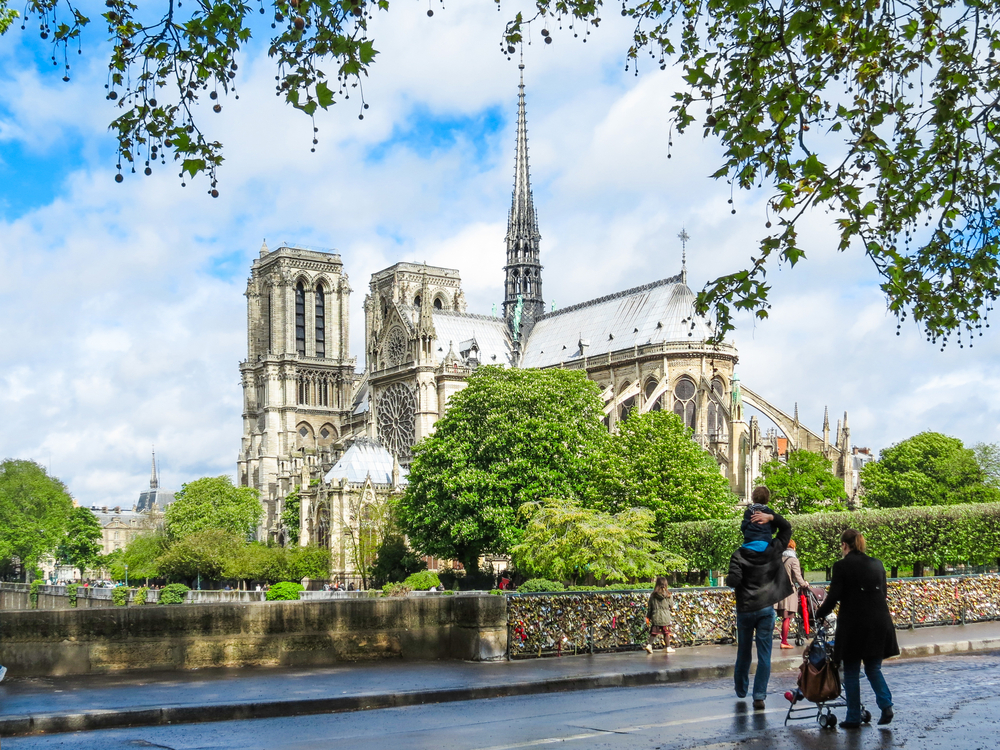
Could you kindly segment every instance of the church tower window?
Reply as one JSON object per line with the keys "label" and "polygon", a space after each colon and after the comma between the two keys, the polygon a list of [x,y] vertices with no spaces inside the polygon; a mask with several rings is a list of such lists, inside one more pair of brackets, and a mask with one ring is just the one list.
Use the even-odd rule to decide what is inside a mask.
{"label": "church tower window", "polygon": [[317,285],[315,295],[316,295],[315,314],[315,356],[321,358],[325,358],[325,297],[322,285]]}
{"label": "church tower window", "polygon": [[682,377],[676,383],[674,387],[674,395],[675,399],[674,408],[674,413],[681,417],[685,425],[692,430],[695,429],[696,423],[697,408],[695,402],[696,388],[694,383],[690,378]]}
{"label": "church tower window", "polygon": [[440,298],[436,298],[433,304],[434,308],[438,310],[442,310],[443,308],[443,304],[441,299]]}
{"label": "church tower window", "polygon": [[300,282],[296,285],[295,294],[295,312],[296,334],[296,348],[299,356],[305,356],[305,296],[303,284]]}
{"label": "church tower window", "polygon": [[267,353],[269,354],[273,352],[273,296],[271,290],[268,288],[267,297],[267,318],[266,322],[267,330]]}

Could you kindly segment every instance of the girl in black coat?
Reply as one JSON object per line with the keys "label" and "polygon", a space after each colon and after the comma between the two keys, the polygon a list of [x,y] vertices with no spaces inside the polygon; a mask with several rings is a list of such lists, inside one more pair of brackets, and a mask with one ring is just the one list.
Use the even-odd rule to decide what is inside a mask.
{"label": "girl in black coat", "polygon": [[886,574],[882,561],[865,555],[865,539],[857,530],[847,529],[841,536],[843,559],[834,564],[827,598],[816,613],[820,622],[840,603],[834,645],[834,659],[843,663],[844,685],[847,703],[847,715],[841,726],[845,728],[855,728],[861,725],[860,670],[862,662],[882,713],[878,724],[888,724],[893,718],[892,697],[881,671],[882,660],[900,653],[893,624],[886,600]]}

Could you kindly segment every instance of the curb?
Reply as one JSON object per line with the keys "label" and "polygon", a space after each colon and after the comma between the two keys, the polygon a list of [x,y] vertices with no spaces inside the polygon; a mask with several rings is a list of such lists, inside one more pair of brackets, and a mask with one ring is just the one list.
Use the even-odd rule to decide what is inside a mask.
{"label": "curb", "polygon": [[[61,733],[131,727],[273,718],[377,709],[506,697],[618,687],[637,687],[658,684],[722,678],[733,675],[734,664],[712,666],[667,668],[627,674],[609,673],[489,686],[452,688],[307,699],[139,708],[122,710],[100,709],[70,713],[45,713],[0,717],[0,738],[47,733]],[[918,658],[941,655],[1000,650],[1000,637],[903,647],[899,658]],[[793,670],[801,663],[801,656],[772,659],[772,671]]]}

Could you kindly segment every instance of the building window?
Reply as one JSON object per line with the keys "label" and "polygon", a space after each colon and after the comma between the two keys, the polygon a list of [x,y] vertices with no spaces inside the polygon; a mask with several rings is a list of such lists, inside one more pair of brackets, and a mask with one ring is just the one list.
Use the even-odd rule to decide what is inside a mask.
{"label": "building window", "polygon": [[710,438],[716,440],[724,440],[726,435],[725,415],[719,403],[724,399],[725,387],[721,378],[715,377],[712,381],[711,385],[713,398],[709,401],[708,410],[708,430]]}
{"label": "building window", "polygon": [[267,295],[267,318],[266,322],[267,330],[267,352],[270,354],[273,350],[272,338],[273,318],[273,310],[272,293],[269,288]]}
{"label": "building window", "polygon": [[325,378],[321,378],[317,383],[317,404],[320,406],[329,406],[329,389],[328,382]]}
{"label": "building window", "polygon": [[696,405],[695,401],[696,389],[694,382],[690,379],[686,377],[682,377],[676,383],[674,387],[674,395],[675,399],[674,408],[674,413],[681,417],[685,425],[694,431],[696,424]]}
{"label": "building window", "polygon": [[317,285],[316,290],[315,321],[315,337],[316,349],[315,356],[322,358],[325,357],[325,297],[323,289],[321,285]]}
{"label": "building window", "polygon": [[[657,385],[657,381],[654,378],[647,381],[644,391],[644,394],[647,401],[656,389]],[[661,411],[661,399],[657,398],[656,402],[647,411]]]}
{"label": "building window", "polygon": [[440,310],[444,309],[443,308],[443,304],[441,299],[440,298],[436,298],[433,304],[435,309]]}
{"label": "building window", "polygon": [[299,282],[296,287],[295,294],[295,311],[296,333],[296,348],[299,356],[305,356],[305,300],[303,283]]}
{"label": "building window", "polygon": [[309,381],[304,377],[300,377],[298,381],[298,404],[309,405]]}

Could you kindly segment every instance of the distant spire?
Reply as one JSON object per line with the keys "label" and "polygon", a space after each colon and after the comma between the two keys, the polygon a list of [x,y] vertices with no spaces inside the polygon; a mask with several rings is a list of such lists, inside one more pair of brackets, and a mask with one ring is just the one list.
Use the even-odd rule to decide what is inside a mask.
{"label": "distant spire", "polygon": [[843,421],[843,426],[845,430],[848,429],[848,413],[845,409]]}
{"label": "distant spire", "polygon": [[797,425],[799,422],[799,417],[798,406],[797,402],[795,402],[794,409],[794,421]]}
{"label": "distant spire", "polygon": [[682,225],[682,231],[676,236],[682,241],[682,266],[681,271],[682,283],[686,284],[687,279],[686,268],[686,245],[690,238],[685,229]]}
{"label": "distant spire", "polygon": [[262,244],[260,251],[260,257],[264,257],[270,252],[265,239]]}
{"label": "distant spire", "polygon": [[824,416],[823,429],[828,430],[830,425],[829,420],[829,412],[828,407],[825,407]]}
{"label": "distant spire", "polygon": [[518,100],[518,118],[515,175],[512,203],[508,224],[508,239],[539,239],[539,234],[530,182],[525,100],[524,73],[524,62],[519,63],[520,77]]}
{"label": "distant spire", "polygon": [[152,463],[150,485],[150,489],[153,490],[158,489],[158,474],[156,460],[155,449],[154,445],[152,452]]}

